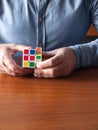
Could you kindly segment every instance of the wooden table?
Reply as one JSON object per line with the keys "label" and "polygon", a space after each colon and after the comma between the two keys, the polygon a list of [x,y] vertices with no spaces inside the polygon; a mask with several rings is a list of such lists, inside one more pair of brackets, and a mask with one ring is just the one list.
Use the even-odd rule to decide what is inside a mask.
{"label": "wooden table", "polygon": [[0,74],[0,130],[98,130],[98,68],[94,68],[92,69],[88,69],[78,70],[68,77],[55,79],[39,79],[31,77],[13,77],[5,75]]}

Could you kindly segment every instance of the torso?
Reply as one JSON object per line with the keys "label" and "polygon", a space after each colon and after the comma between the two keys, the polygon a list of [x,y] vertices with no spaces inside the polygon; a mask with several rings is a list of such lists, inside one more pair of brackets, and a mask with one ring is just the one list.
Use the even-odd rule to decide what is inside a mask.
{"label": "torso", "polygon": [[[42,44],[44,50],[51,50],[60,47],[73,45],[81,43],[84,37],[90,26],[90,20],[89,11],[85,2],[85,0],[42,0],[40,4],[39,2],[38,4],[39,0],[14,0],[16,1],[10,0],[0,0],[0,43],[14,43],[19,44],[30,45],[34,47],[40,45],[38,44]],[[41,21],[39,18],[43,16],[45,18]]]}

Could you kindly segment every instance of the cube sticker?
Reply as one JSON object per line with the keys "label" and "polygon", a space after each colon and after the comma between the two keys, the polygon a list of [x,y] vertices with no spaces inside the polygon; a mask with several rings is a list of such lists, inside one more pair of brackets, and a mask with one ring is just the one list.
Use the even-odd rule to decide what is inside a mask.
{"label": "cube sticker", "polygon": [[38,47],[34,49],[25,49],[23,52],[23,57],[22,66],[26,68],[35,68],[36,67],[36,63],[42,61],[42,48],[40,47]]}

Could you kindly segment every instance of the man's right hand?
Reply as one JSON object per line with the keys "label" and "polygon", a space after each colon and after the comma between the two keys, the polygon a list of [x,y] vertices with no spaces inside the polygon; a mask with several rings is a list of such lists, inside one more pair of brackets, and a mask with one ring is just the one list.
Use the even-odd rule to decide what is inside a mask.
{"label": "man's right hand", "polygon": [[22,68],[21,66],[17,65],[17,64],[12,57],[16,52],[20,52],[24,50],[25,49],[31,49],[31,47],[26,46],[22,45],[12,44],[0,44],[0,73],[3,73],[14,76],[22,76],[27,75],[31,73],[33,73],[32,69]]}

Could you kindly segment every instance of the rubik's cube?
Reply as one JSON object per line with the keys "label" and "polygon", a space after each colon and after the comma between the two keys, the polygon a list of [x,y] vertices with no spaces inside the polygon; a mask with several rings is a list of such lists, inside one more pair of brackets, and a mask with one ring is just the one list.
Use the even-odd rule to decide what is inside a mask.
{"label": "rubik's cube", "polygon": [[42,61],[42,48],[40,47],[38,47],[34,49],[25,49],[23,53],[23,59],[22,66],[26,68],[35,68],[36,67],[36,63],[40,61]]}

